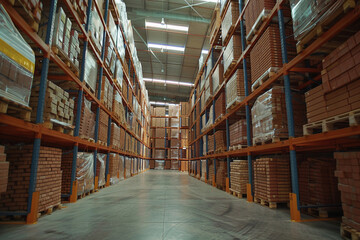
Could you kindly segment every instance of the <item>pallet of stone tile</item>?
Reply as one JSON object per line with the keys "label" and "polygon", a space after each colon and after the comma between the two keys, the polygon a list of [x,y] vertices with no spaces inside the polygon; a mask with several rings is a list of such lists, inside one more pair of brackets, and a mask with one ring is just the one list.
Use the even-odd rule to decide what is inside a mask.
{"label": "pallet of stone tile", "polygon": [[343,223],[341,225],[340,233],[342,238],[344,239],[355,240],[359,240],[360,238],[360,231],[359,231],[354,228]]}
{"label": "pallet of stone tile", "polygon": [[234,123],[230,125],[229,129],[231,133],[230,136],[230,150],[235,150],[240,149],[246,147],[247,143],[246,123],[246,119],[240,119]]}
{"label": "pallet of stone tile", "polygon": [[232,106],[241,101],[245,98],[244,77],[243,70],[238,68],[226,84],[226,108],[230,110]]}
{"label": "pallet of stone tile", "polygon": [[234,29],[239,16],[239,5],[238,1],[231,0],[226,11],[222,21],[221,24],[221,29],[222,41],[223,45],[227,45],[226,44],[231,37],[231,33]]}
{"label": "pallet of stone tile", "polygon": [[102,109],[100,109],[99,119],[98,142],[101,144],[106,145],[108,137],[108,131],[109,115]]}
{"label": "pallet of stone tile", "polygon": [[[220,11],[220,10],[217,6],[214,10],[214,13],[212,17],[210,28],[210,37],[209,41],[210,45],[214,45],[212,44],[220,38],[221,31],[220,33],[221,22]],[[220,42],[219,46],[221,44]],[[219,43],[218,41],[217,44]]]}

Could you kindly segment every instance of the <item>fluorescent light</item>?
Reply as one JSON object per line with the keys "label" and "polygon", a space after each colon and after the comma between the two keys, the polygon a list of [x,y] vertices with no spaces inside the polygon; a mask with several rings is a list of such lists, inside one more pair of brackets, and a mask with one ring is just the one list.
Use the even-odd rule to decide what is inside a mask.
{"label": "fluorescent light", "polygon": [[220,0],[202,0],[200,1],[207,2],[211,2],[216,3]]}
{"label": "fluorescent light", "polygon": [[174,25],[168,24],[164,24],[166,23],[162,21],[161,23],[151,22],[145,21],[145,27],[148,28],[158,28],[168,30],[172,30],[188,32],[189,27],[187,26]]}
{"label": "fluorescent light", "polygon": [[166,106],[164,105],[171,106],[177,106],[180,104],[168,103],[164,102],[160,102],[150,101],[150,104],[153,105],[157,105]]}
{"label": "fluorescent light", "polygon": [[183,52],[185,51],[185,47],[173,46],[168,45],[156,44],[152,43],[148,43],[148,48],[154,48],[168,50],[179,51]]}
{"label": "fluorescent light", "polygon": [[155,79],[147,78],[143,78],[143,80],[149,82],[165,84],[178,85],[183,86],[187,86],[191,87],[195,85],[192,83],[187,82],[183,82],[167,80]]}
{"label": "fluorescent light", "polygon": [[204,54],[208,54],[209,52],[209,50],[202,50],[202,52],[200,53]]}

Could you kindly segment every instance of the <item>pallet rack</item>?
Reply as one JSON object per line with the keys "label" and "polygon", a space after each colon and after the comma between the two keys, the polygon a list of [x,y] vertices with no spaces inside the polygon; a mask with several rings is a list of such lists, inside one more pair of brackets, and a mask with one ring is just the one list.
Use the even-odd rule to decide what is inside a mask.
{"label": "pallet rack", "polygon": [[[302,62],[318,49],[343,30],[360,19],[360,8],[358,4],[348,11],[343,18],[320,36],[293,59],[288,61],[286,48],[283,11],[282,7],[286,1],[282,0],[277,2],[257,31],[251,42],[247,44],[245,31],[244,20],[245,11],[251,1],[239,0],[239,9],[240,14],[230,35],[231,36],[240,31],[242,50],[241,56],[234,62],[234,67],[224,79],[223,83],[201,110],[199,108],[201,101],[200,96],[205,91],[197,88],[201,77],[206,68],[206,63],[209,58],[213,58],[215,50],[219,44],[220,28],[216,29],[209,53],[195,80],[195,84],[190,96],[192,105],[190,113],[190,128],[193,133],[189,141],[191,148],[191,161],[206,159],[206,182],[208,178],[208,160],[213,159],[226,158],[227,164],[227,182],[226,191],[229,192],[230,178],[230,162],[232,157],[247,157],[249,172],[249,183],[247,187],[247,200],[252,203],[254,199],[252,167],[252,163],[254,155],[290,152],[290,157],[292,193],[290,193],[290,213],[292,221],[301,221],[300,209],[307,206],[300,206],[299,197],[299,186],[297,172],[296,152],[312,151],[330,149],[338,150],[350,147],[360,147],[359,140],[348,138],[360,134],[360,126],[354,126],[322,133],[300,137],[294,137],[294,124],[289,75],[291,72],[308,73],[319,73],[319,69],[295,67]],[[289,137],[287,140],[256,146],[252,146],[251,112],[250,105],[253,100],[277,81],[280,77],[284,77],[284,84]],[[276,15],[277,15],[280,32],[281,48],[283,66],[278,71],[251,93],[248,87],[248,66],[247,58],[254,46]],[[197,127],[202,128],[201,116],[209,114],[208,109],[210,105],[215,105],[215,100],[224,89],[226,83],[238,68],[243,68],[244,79],[245,98],[226,111],[222,117],[215,122],[215,110],[212,116],[206,117],[206,121],[210,117],[213,121],[212,125],[201,133],[197,135]],[[247,126],[247,147],[235,150],[229,151],[229,124],[238,111],[245,113]],[[208,135],[219,129],[226,130],[226,152],[203,155],[203,136],[206,136],[206,152],[208,152]],[[215,63],[209,75],[211,75],[219,63],[224,52],[222,51],[217,59],[212,59]],[[302,89],[311,84],[310,80],[298,88]],[[227,1],[223,12],[229,7],[230,1]],[[224,20],[224,14],[221,14],[220,20]],[[213,171],[216,173],[216,166]],[[214,138],[214,146],[216,142]],[[199,144],[199,148],[195,147]]]}
{"label": "pallet rack", "polygon": [[[33,148],[27,212],[0,212],[0,215],[27,216],[26,223],[33,223],[37,221],[38,214],[36,210],[39,199],[39,193],[35,191],[39,154],[41,143],[51,146],[73,149],[73,161],[71,175],[70,193],[62,196],[72,202],[76,202],[76,156],[79,150],[94,150],[95,159],[98,152],[107,153],[105,174],[107,181],[105,186],[109,186],[109,153],[116,153],[137,159],[137,170],[141,166],[148,166],[150,147],[149,107],[144,94],[140,87],[140,81],[129,46],[126,40],[126,34],[120,23],[120,16],[114,0],[104,0],[104,16],[101,8],[96,1],[88,0],[86,23],[82,21],[69,0],[53,0],[45,3],[49,9],[49,18],[45,42],[37,34],[12,5],[10,1],[0,1],[17,27],[21,31],[33,48],[37,50],[42,61],[39,99],[37,107],[36,122],[32,123],[4,114],[0,114],[0,124],[2,125],[1,140],[7,143],[29,142],[33,144]],[[45,91],[47,80],[62,80],[74,82],[78,89],[78,100],[75,123],[74,136],[69,135],[47,128],[43,125],[43,118]],[[83,44],[82,49],[82,58],[79,78],[59,57],[51,47],[52,33],[56,11],[60,4],[80,32],[80,36]],[[105,47],[106,38],[110,38],[110,41],[114,42],[107,28],[108,14],[111,10],[117,26],[123,37],[127,62],[122,61],[119,52],[115,49],[117,57],[121,62],[127,86],[128,97],[123,95],[111,76],[110,71],[104,63]],[[120,92],[125,109],[127,119],[130,112],[134,112],[132,105],[133,98],[128,100],[130,90],[141,108],[141,119],[136,118],[137,128],[144,130],[140,136],[119,121],[100,101],[101,91],[101,83],[104,75],[112,80],[111,84]],[[83,96],[96,105],[95,141],[91,142],[79,137],[80,119]],[[111,122],[115,122],[129,134],[132,138],[136,139],[136,152],[143,154],[135,154],[128,151],[115,149],[110,146]],[[84,80],[87,51],[91,51],[95,56],[99,66],[99,73],[97,79],[98,84],[97,95],[88,88]],[[95,44],[90,36],[89,29],[91,20],[90,15],[93,8],[98,12],[104,28],[102,35],[103,45],[100,53],[96,51]],[[99,113],[101,108],[109,115],[108,138],[106,145],[100,144],[98,140]],[[49,72],[50,64],[56,65],[58,70],[62,71],[64,75],[56,75]],[[96,160],[94,169],[96,177]]]}

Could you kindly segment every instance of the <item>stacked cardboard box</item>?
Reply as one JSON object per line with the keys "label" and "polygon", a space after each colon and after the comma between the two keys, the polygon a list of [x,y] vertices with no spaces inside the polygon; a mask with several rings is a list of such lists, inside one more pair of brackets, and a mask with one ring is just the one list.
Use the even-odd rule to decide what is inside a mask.
{"label": "stacked cardboard box", "polygon": [[80,49],[79,34],[77,30],[72,29],[70,35],[71,35],[70,39],[69,56],[70,61],[73,62],[76,67],[79,68],[79,61]]}
{"label": "stacked cardboard box", "polygon": [[[5,149],[7,160],[10,163],[7,189],[0,199],[0,210],[5,211],[26,211],[27,209],[29,185],[30,181],[32,156],[33,150],[33,145],[27,145],[23,146],[10,146]],[[62,150],[60,149],[45,147],[41,146],[40,150],[36,182],[36,187],[35,191],[39,191],[40,195],[39,202],[39,207],[38,211],[41,212],[61,203],[61,177],[62,173],[61,168],[61,160]]]}
{"label": "stacked cardboard box", "polygon": [[190,108],[189,110],[190,107],[188,102],[180,102],[181,114],[182,115],[189,115],[189,112]]}
{"label": "stacked cardboard box", "polygon": [[158,159],[165,159],[166,157],[165,150],[154,150],[153,153],[153,158]]}
{"label": "stacked cardboard box", "polygon": [[221,92],[218,98],[216,99],[215,104],[215,120],[221,117],[225,114],[226,109],[225,98],[225,91]]}
{"label": "stacked cardboard box", "polygon": [[181,171],[184,171],[182,172],[187,171],[188,171],[189,162],[187,161],[181,161]]}
{"label": "stacked cardboard box", "polygon": [[[45,122],[54,122],[60,125],[72,127],[74,119],[74,100],[69,97],[69,93],[65,91],[50,81],[47,81],[46,90],[45,94],[43,118]],[[30,106],[34,109],[36,109],[38,104],[40,87],[40,79],[36,79],[32,88],[32,92],[30,100]],[[34,122],[36,121],[36,115],[37,111],[32,111],[31,117]]]}
{"label": "stacked cardboard box", "polygon": [[86,55],[85,68],[85,73],[84,80],[89,89],[94,93],[95,93],[97,81],[98,79],[98,64],[93,54],[91,51],[87,51]]}
{"label": "stacked cardboard box", "polygon": [[179,149],[170,149],[169,154],[170,152],[170,154],[169,158],[174,159],[178,159],[179,157]]}
{"label": "stacked cardboard box", "polygon": [[240,35],[233,35],[230,39],[229,43],[228,44],[225,49],[223,56],[224,64],[224,70],[225,76],[231,70],[236,62],[240,56],[242,52],[241,45],[241,39]]}
{"label": "stacked cardboard box", "polygon": [[300,193],[300,198],[301,204],[312,205],[324,205],[331,204],[335,205],[340,204],[340,193],[337,188],[338,183],[337,179],[334,174],[336,167],[336,160],[332,158],[324,157],[308,157],[304,159],[299,159],[298,164],[299,189]]}
{"label": "stacked cardboard box", "polygon": [[170,105],[169,108],[169,116],[177,116],[175,117],[179,116],[179,106],[177,105]]}
{"label": "stacked cardboard box", "polygon": [[232,160],[234,161],[230,163],[230,173],[231,179],[230,177],[231,188],[233,191],[237,191],[241,194],[246,194],[247,190],[247,185],[249,177],[248,172],[248,162],[245,160]]}
{"label": "stacked cardboard box", "polygon": [[4,192],[6,192],[7,188],[9,172],[9,162],[6,161],[5,147],[0,145],[0,194]]}
{"label": "stacked cardboard box", "polygon": [[230,146],[239,145],[246,145],[247,143],[246,121],[246,120],[247,119],[241,119],[229,126],[230,136]]}
{"label": "stacked cardboard box", "polygon": [[226,107],[227,109],[233,105],[234,103],[242,101],[245,97],[244,78],[244,74],[242,69],[238,69],[229,80],[226,84]]}
{"label": "stacked cardboard box", "polygon": [[289,158],[285,156],[281,157],[276,156],[269,158],[261,158],[257,159],[254,163],[254,186],[255,198],[261,199],[270,203],[274,203],[289,202],[289,193],[291,192],[290,169]]}
{"label": "stacked cardboard box", "polygon": [[221,60],[216,67],[211,77],[212,83],[212,94],[215,94],[219,88],[223,81],[224,69],[223,63],[222,65]]}
{"label": "stacked cardboard box", "polygon": [[166,143],[165,139],[155,139],[155,148],[163,148],[167,147],[166,144]]}
{"label": "stacked cardboard box", "polygon": [[229,7],[228,7],[223,19],[222,23],[221,21],[222,35],[222,41],[224,45],[226,41],[234,28],[237,21],[239,17],[239,3],[238,1],[230,0]]}
{"label": "stacked cardboard box", "polygon": [[170,123],[170,127],[179,127],[179,118],[173,118],[169,119]]}
{"label": "stacked cardboard box", "polygon": [[152,115],[159,116],[164,116],[166,115],[166,111],[165,107],[154,107],[154,114]]}
{"label": "stacked cardboard box", "polygon": [[154,169],[155,167],[155,160],[149,160],[150,168],[150,169]]}
{"label": "stacked cardboard box", "polygon": [[[274,87],[258,97],[252,108],[253,140],[253,144],[261,143],[265,143],[269,141],[275,142],[281,139],[288,138],[288,127],[286,113],[285,95],[283,87]],[[302,126],[305,121],[305,109],[303,96],[293,91],[292,96],[294,119],[295,136],[302,136]]]}
{"label": "stacked cardboard box", "polygon": [[181,127],[189,127],[189,117],[181,117]]}
{"label": "stacked cardboard box", "polygon": [[171,169],[171,161],[165,161],[165,165],[164,169],[169,170]]}
{"label": "stacked cardboard box", "polygon": [[171,139],[170,142],[170,147],[173,148],[179,148],[180,146],[180,140],[178,139]]}
{"label": "stacked cardboard box", "polygon": [[107,143],[108,137],[108,133],[109,115],[102,109],[100,109],[99,120],[99,121],[98,140],[104,142],[102,143]]}
{"label": "stacked cardboard box", "polygon": [[112,111],[113,107],[113,103],[114,89],[110,82],[110,81],[107,77],[103,76],[102,84],[101,89],[101,96],[100,100],[109,111]]}
{"label": "stacked cardboard box", "polygon": [[342,206],[344,213],[342,220],[343,224],[352,228],[360,232],[360,205],[359,201],[360,197],[359,191],[360,187],[359,183],[360,169],[359,171],[360,159],[360,152],[335,152],[334,156],[337,162],[335,174],[338,178],[338,188],[341,193],[341,198]]}
{"label": "stacked cardboard box", "polygon": [[[284,65],[282,63],[281,44],[279,32],[279,28],[277,24],[270,24],[257,42],[254,46],[250,53],[251,79],[251,83],[253,83],[259,79],[266,79],[271,72],[275,72]],[[288,60],[290,61],[296,54],[296,47],[295,40],[291,37],[287,37],[287,44]],[[285,32],[287,36],[291,36],[292,32],[290,28],[286,28]]]}
{"label": "stacked cardboard box", "polygon": [[215,151],[225,151],[226,149],[226,132],[223,130],[220,130],[216,131],[214,135],[215,135],[216,148]]}
{"label": "stacked cardboard box", "polygon": [[175,160],[171,160],[171,170],[178,170],[179,168],[179,161]]}
{"label": "stacked cardboard box", "polygon": [[[76,179],[78,183],[77,195],[81,195],[81,194],[89,192],[94,189],[94,154],[85,152],[78,152],[77,156],[76,165]],[[73,158],[73,151],[68,151],[62,155],[61,162],[62,177],[61,194],[70,194],[71,178],[71,173]]]}

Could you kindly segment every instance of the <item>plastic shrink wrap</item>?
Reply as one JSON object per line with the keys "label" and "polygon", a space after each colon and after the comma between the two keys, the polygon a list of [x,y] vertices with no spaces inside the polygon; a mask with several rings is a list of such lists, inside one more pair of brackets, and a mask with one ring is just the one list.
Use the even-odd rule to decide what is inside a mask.
{"label": "plastic shrink wrap", "polygon": [[105,166],[107,155],[108,154],[98,153],[97,152],[97,157],[96,174],[98,177],[98,186],[104,186],[106,182],[105,171]]}
{"label": "plastic shrink wrap", "polygon": [[80,195],[84,193],[86,193],[94,189],[94,153],[80,152],[78,152],[77,157],[77,172],[76,179],[78,182],[78,189],[77,194]]}

